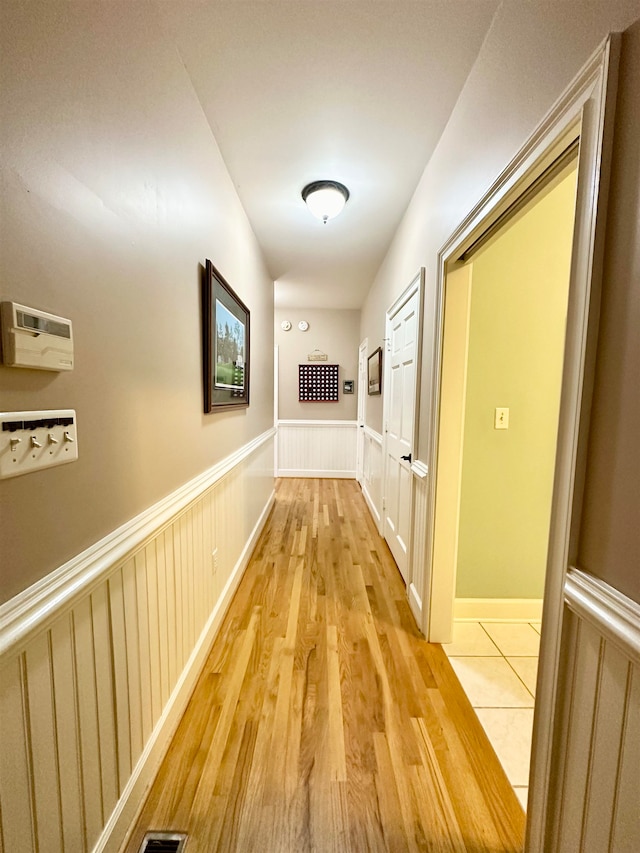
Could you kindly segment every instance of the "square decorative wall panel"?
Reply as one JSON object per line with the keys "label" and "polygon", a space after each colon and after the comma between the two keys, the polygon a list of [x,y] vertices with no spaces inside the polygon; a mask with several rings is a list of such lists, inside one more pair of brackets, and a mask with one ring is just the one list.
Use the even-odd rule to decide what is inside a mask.
{"label": "square decorative wall panel", "polygon": [[299,402],[335,402],[339,401],[338,364],[299,364]]}

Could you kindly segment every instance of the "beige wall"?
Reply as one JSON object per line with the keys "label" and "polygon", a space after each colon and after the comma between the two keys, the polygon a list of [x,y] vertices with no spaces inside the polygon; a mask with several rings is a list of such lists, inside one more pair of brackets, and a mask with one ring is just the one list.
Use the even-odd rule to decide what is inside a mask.
{"label": "beige wall", "polygon": [[[356,420],[357,414],[358,357],[360,312],[354,310],[278,309],[275,313],[275,341],[279,349],[279,419],[289,419]],[[328,355],[328,363],[339,363],[339,401],[335,403],[301,403],[298,399],[298,364],[308,364],[308,355],[316,348]],[[354,393],[349,395],[342,394],[342,381],[351,378],[354,382]],[[285,332],[281,329],[281,322],[286,319],[292,323],[291,331]],[[298,329],[298,323],[305,319],[309,324],[309,329],[303,332]]]}
{"label": "beige wall", "polygon": [[[474,257],[469,337],[456,597],[463,598],[543,598],[556,447],[575,203],[576,165]],[[509,430],[494,429],[495,407],[509,407]]]}
{"label": "beige wall", "polygon": [[616,587],[640,603],[640,108],[640,21],[623,36],[604,268],[601,318],[582,532],[579,553],[580,566]]}
{"label": "beige wall", "polygon": [[[0,367],[0,407],[3,411],[74,407],[77,411],[79,462],[0,482],[0,599],[4,601],[271,426],[273,409],[273,289],[259,249],[179,55],[159,26],[155,5],[147,3],[71,3],[51,1],[2,3],[2,83],[0,93],[3,170],[0,296],[72,318],[74,326],[76,367],[72,373],[59,374]],[[209,256],[251,310],[251,406],[240,413],[203,415],[199,289],[202,263]]]}
{"label": "beige wall", "polygon": [[[627,28],[638,18],[638,0],[598,0],[589,4],[568,1],[561,3],[532,2],[524,4],[504,2],[499,9],[443,135],[421,179],[362,309],[361,336],[373,341],[384,337],[385,310],[403,290],[421,265],[426,267],[425,314],[418,457],[425,455],[429,439],[435,281],[437,252],[520,148],[607,33]],[[599,487],[606,487],[600,498],[588,487],[588,522],[593,525],[605,499],[624,510],[618,521],[608,508],[606,526],[598,519],[596,532],[583,540],[589,549],[589,567],[596,572],[596,560],[607,558],[609,580],[621,582],[640,601],[640,580],[637,573],[638,525],[626,526],[629,513],[638,513],[638,501],[627,503],[636,486],[627,473],[637,466],[637,428],[637,335],[632,335],[638,276],[638,128],[629,105],[621,140],[624,150],[618,154],[619,234],[610,239],[609,263],[623,278],[608,285],[605,307],[603,351],[611,354],[612,364],[600,378],[595,423],[600,425],[593,451],[590,475]],[[626,422],[615,431],[624,442],[606,447],[610,411],[605,404],[611,394]],[[367,408],[367,423],[380,432],[382,424],[382,403]],[[636,72],[629,67],[627,104],[638,98]],[[625,522],[624,547],[619,549],[616,536]],[[630,253],[637,261],[624,266],[622,258]],[[604,388],[613,379],[613,388]]]}

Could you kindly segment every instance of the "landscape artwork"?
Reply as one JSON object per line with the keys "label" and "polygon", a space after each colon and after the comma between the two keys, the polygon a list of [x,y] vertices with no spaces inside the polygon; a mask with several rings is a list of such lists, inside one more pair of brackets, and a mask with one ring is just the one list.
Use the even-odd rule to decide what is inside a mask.
{"label": "landscape artwork", "polygon": [[205,413],[236,408],[246,408],[249,404],[249,387],[250,369],[249,365],[250,311],[211,262],[207,259],[202,294],[204,406]]}

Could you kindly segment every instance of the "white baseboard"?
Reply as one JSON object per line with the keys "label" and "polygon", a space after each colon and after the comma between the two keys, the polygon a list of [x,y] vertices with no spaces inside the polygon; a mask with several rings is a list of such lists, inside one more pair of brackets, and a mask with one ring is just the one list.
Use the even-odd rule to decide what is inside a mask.
{"label": "white baseboard", "polygon": [[366,485],[366,482],[362,482],[362,492],[366,503],[369,509],[378,529],[380,529],[381,523],[381,514],[371,497]]}
{"label": "white baseboard", "polygon": [[490,598],[456,598],[454,604],[454,619],[462,621],[540,621],[542,614],[542,599]]}
{"label": "white baseboard", "polygon": [[408,599],[411,610],[418,626],[420,628],[422,613],[422,601],[418,593],[414,584],[410,583],[408,587]]}
{"label": "white baseboard", "polygon": [[325,478],[356,479],[356,470],[326,470],[320,469],[316,470],[304,469],[297,470],[291,469],[278,469],[277,476],[283,478]]}
{"label": "white baseboard", "polygon": [[134,827],[136,818],[144,805],[146,794],[153,781],[184,712],[206,659],[242,577],[275,501],[275,492],[272,493],[196,644],[173,692],[129,780],[92,853],[117,853]]}

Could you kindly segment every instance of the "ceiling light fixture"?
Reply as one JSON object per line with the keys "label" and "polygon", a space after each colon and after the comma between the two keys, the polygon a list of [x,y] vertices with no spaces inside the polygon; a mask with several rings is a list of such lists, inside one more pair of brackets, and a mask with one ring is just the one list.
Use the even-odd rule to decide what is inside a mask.
{"label": "ceiling light fixture", "polygon": [[350,196],[349,190],[340,182],[329,180],[319,180],[311,183],[304,187],[301,194],[311,213],[325,224],[341,212]]}

